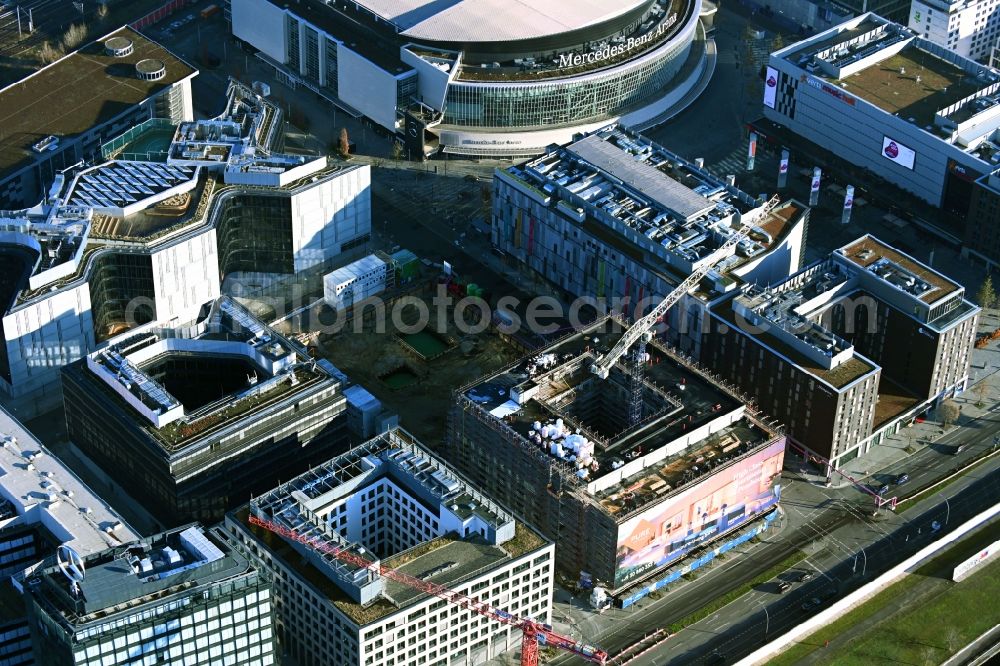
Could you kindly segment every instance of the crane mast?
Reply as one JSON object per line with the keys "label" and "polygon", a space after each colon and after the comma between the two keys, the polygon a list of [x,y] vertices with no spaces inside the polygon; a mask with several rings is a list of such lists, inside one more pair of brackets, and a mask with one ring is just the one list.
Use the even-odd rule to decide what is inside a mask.
{"label": "crane mast", "polygon": [[630,427],[635,425],[642,419],[642,396],[643,374],[646,352],[646,344],[653,338],[653,330],[657,323],[674,305],[699,284],[736,245],[747,237],[755,224],[766,216],[780,204],[780,197],[776,194],[754,214],[750,214],[741,219],[740,227],[700,266],[696,269],[647,314],[633,323],[609,352],[596,360],[591,367],[591,372],[602,379],[607,379],[612,368],[635,344],[630,371],[630,397],[628,418]]}
{"label": "crane mast", "polygon": [[320,553],[326,554],[412,588],[435,596],[452,604],[460,606],[500,623],[519,628],[522,632],[521,666],[537,666],[539,662],[539,644],[551,646],[576,655],[592,663],[604,665],[609,657],[607,652],[552,631],[549,627],[530,618],[522,618],[455,590],[411,576],[397,570],[382,566],[377,562],[368,560],[339,546],[330,544],[318,538],[302,535],[284,526],[257,516],[251,512],[249,519],[250,523],[308,547]]}

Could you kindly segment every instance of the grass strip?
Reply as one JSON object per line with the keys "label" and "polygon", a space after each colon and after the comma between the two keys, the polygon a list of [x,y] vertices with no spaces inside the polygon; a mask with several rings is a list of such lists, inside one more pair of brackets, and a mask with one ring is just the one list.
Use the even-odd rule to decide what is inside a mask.
{"label": "grass strip", "polygon": [[671,633],[675,633],[713,614],[730,603],[741,597],[755,587],[772,579],[779,574],[792,567],[807,557],[806,553],[799,550],[755,577],[722,596],[718,597],[709,604],[688,615],[680,620],[669,625],[667,630]]}
{"label": "grass strip", "polygon": [[[805,637],[768,661],[769,666],[795,666],[804,658],[856,625],[861,624],[893,602],[897,598],[921,583],[923,577],[938,576],[950,576],[955,565],[971,556],[982,547],[1000,537],[1000,525],[994,524],[955,544],[945,552],[920,567],[912,574],[906,576],[831,623]],[[926,636],[927,626],[923,626],[923,635]],[[858,644],[863,640],[855,640],[852,645]]]}

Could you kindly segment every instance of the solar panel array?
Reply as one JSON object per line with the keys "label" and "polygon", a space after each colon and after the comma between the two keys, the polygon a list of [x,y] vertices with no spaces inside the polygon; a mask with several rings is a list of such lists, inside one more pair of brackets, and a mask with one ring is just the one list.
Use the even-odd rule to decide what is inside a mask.
{"label": "solar panel array", "polygon": [[192,179],[195,173],[195,167],[163,164],[164,163],[121,161],[107,164],[82,174],[77,181],[69,197],[68,204],[98,208],[121,208],[141,201]]}

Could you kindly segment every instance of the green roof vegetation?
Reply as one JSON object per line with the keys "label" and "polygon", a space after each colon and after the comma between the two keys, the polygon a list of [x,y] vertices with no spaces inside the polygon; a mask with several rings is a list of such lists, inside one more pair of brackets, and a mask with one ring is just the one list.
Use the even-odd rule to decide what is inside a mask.
{"label": "green roof vegetation", "polygon": [[[0,126],[4,127],[0,144],[0,173],[30,162],[35,154],[31,145],[48,136],[73,137],[112,120],[130,108],[194,73],[194,69],[161,46],[131,28],[124,27],[112,34],[98,40],[9,86],[0,91]],[[155,81],[144,81],[135,75],[135,64],[144,59],[154,59],[165,63],[166,77]],[[133,41],[133,53],[124,57],[114,57],[106,53],[103,41],[113,36],[121,36]]]}

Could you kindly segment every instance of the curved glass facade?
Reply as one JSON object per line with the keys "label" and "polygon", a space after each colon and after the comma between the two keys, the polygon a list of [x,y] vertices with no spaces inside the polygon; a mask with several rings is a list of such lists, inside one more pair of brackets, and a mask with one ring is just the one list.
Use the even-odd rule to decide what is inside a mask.
{"label": "curved glass facade", "polygon": [[580,124],[614,117],[646,101],[651,101],[663,95],[665,89],[684,64],[695,36],[697,17],[696,13],[678,34],[658,49],[639,58],[608,70],[572,78],[552,79],[535,83],[476,83],[456,81],[449,85],[443,124],[468,127],[523,128]]}

